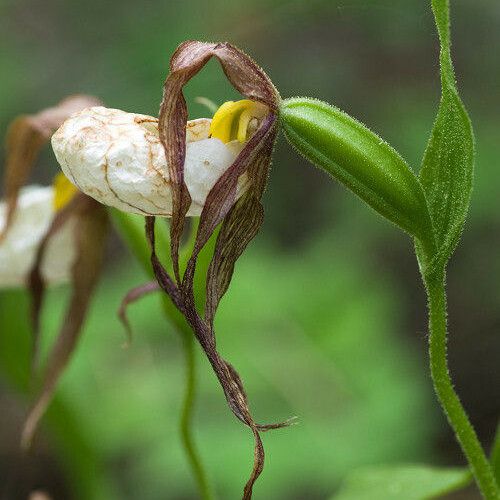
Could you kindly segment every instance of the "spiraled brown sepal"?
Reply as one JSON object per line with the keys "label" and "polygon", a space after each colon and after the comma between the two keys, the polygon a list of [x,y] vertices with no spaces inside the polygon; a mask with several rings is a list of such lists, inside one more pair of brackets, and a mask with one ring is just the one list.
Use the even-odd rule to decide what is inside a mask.
{"label": "spiraled brown sepal", "polygon": [[[264,214],[261,200],[266,184],[278,128],[277,113],[280,97],[272,82],[264,72],[251,58],[229,43],[208,43],[188,41],[179,46],[171,59],[170,72],[165,82],[159,117],[160,140],[165,149],[172,189],[173,207],[171,227],[171,255],[175,278],[169,275],[156,255],[154,232],[154,217],[146,217],[146,233],[152,249],[152,265],[159,284],[189,323],[212,366],[219,380],[230,408],[236,417],[252,429],[255,441],[253,471],[244,489],[243,498],[250,500],[254,483],[263,469],[264,451],[259,432],[288,425],[290,421],[267,425],[255,424],[249,409],[247,397],[240,378],[233,366],[221,357],[216,348],[214,318],[219,302],[229,286],[236,261],[259,230]],[[179,268],[179,246],[186,216],[191,200],[184,178],[187,106],[181,89],[213,57],[217,58],[230,82],[245,97],[268,106],[269,112],[233,163],[217,182],[208,195],[201,214],[194,246],[182,277]],[[221,222],[221,227],[206,278],[206,302],[203,316],[195,307],[194,280],[198,255]],[[238,179],[245,173],[247,177],[246,192],[236,201]]]}
{"label": "spiraled brown sepal", "polygon": [[34,314],[39,314],[44,290],[43,281],[39,279],[40,275],[39,269],[46,243],[69,217],[75,217],[75,239],[77,254],[72,270],[72,293],[60,331],[49,355],[41,380],[40,389],[25,421],[21,439],[23,448],[29,447],[41,419],[53,396],[57,383],[77,344],[96,284],[99,278],[104,251],[108,222],[106,209],[91,198],[79,193],[63,211],[58,214],[48,232],[40,251],[31,274],[31,291],[34,296],[35,309]]}
{"label": "spiraled brown sepal", "polygon": [[18,193],[28,180],[29,175],[42,147],[50,138],[53,132],[72,114],[87,107],[98,105],[100,101],[95,97],[83,95],[75,95],[66,98],[55,106],[44,110],[32,115],[23,115],[16,118],[10,125],[7,133],[6,144],[6,161],[4,177],[4,193],[7,203],[7,212],[6,223],[0,232],[0,242],[3,238],[11,225],[16,208]]}
{"label": "spiraled brown sepal", "polygon": [[164,147],[172,185],[173,209],[171,231],[171,250],[176,280],[180,281],[178,261],[178,249],[184,225],[184,219],[191,202],[190,195],[184,182],[185,138],[185,128],[188,117],[187,106],[182,90],[188,81],[195,76],[212,57],[217,58],[228,79],[243,96],[267,105],[271,111],[277,112],[280,98],[278,92],[265,72],[247,55],[235,47],[227,43],[208,43],[196,41],[186,41],[177,48],[170,61],[170,72],[165,82],[159,117],[159,127],[160,139]]}

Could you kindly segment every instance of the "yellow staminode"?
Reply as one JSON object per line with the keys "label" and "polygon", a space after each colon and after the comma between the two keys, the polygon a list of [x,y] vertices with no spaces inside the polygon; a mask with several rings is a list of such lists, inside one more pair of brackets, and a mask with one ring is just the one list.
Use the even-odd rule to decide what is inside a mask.
{"label": "yellow staminode", "polygon": [[246,99],[238,101],[228,101],[221,105],[214,115],[211,122],[210,131],[211,136],[220,140],[225,143],[236,140],[242,143],[247,140],[249,126],[253,118],[260,119],[264,117],[268,112],[268,108],[264,104]]}
{"label": "yellow staminode", "polygon": [[63,208],[71,201],[74,195],[78,192],[77,188],[73,185],[63,173],[58,173],[55,177],[53,181],[54,193],[53,204],[55,211],[61,210]]}

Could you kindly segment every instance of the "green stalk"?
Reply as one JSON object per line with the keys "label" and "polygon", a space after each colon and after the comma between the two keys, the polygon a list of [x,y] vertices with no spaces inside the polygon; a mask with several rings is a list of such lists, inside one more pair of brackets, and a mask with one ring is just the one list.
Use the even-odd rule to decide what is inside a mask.
{"label": "green stalk", "polygon": [[426,279],[424,278],[428,296],[429,318],[429,350],[431,374],[436,394],[441,405],[469,463],[471,469],[482,495],[488,500],[500,500],[500,492],[492,468],[480,443],[476,433],[454,389],[449,370],[447,359],[447,310],[445,286],[445,275],[444,271]]}
{"label": "green stalk", "polygon": [[[165,316],[173,325],[174,329],[180,337],[185,361],[186,373],[186,382],[183,402],[179,426],[183,448],[197,485],[200,496],[203,500],[213,500],[214,496],[210,487],[204,467],[195,445],[191,426],[196,392],[196,364],[193,333],[183,317],[165,295],[162,299],[162,304]],[[144,217],[124,213],[114,209],[110,209],[111,218],[115,227],[125,243],[129,248],[142,266],[150,278],[154,278],[150,260],[150,252],[144,234]],[[167,231],[166,225],[161,226],[157,223],[157,236],[158,246],[162,248],[169,248]]]}
{"label": "green stalk", "polygon": [[491,462],[496,479],[497,482],[500,486],[500,424],[499,422],[497,429],[491,452]]}
{"label": "green stalk", "polygon": [[213,500],[214,497],[203,465],[194,441],[192,429],[192,421],[196,391],[196,369],[195,346],[193,334],[189,326],[183,318],[172,318],[171,311],[172,305],[168,297],[162,297],[165,314],[168,319],[174,322],[174,328],[181,340],[184,358],[186,374],[185,380],[184,395],[179,425],[182,443],[186,456],[191,467],[192,473],[196,481],[200,496],[204,500]]}
{"label": "green stalk", "polygon": [[186,366],[186,376],[184,398],[180,422],[181,435],[184,448],[191,466],[192,472],[196,479],[198,487],[201,497],[205,500],[211,500],[214,498],[208,480],[193,439],[191,426],[193,413],[193,405],[196,394],[196,375],[195,346],[192,331],[179,330],[182,340]]}

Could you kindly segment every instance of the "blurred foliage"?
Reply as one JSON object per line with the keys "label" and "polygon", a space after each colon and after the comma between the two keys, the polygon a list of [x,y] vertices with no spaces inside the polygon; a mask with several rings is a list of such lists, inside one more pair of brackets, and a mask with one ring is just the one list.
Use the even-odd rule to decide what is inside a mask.
{"label": "blurred foliage", "polygon": [[[298,415],[299,425],[264,435],[267,454],[266,468],[256,487],[256,498],[316,499],[330,496],[351,467],[397,461],[460,464],[460,454],[433,399],[425,354],[425,301],[408,241],[316,170],[308,167],[282,140],[278,145],[266,200],[267,219],[260,236],[237,265],[234,282],[221,307],[217,325],[221,351],[235,363],[246,383],[254,415],[263,422]],[[438,103],[437,42],[429,6],[418,0],[395,2],[299,0],[123,2],[0,0],[0,135],[16,114],[36,111],[73,92],[95,93],[111,107],[156,115],[171,52],[186,38],[232,41],[253,56],[270,74],[283,96],[308,95],[328,100],[356,116],[396,147],[416,170]],[[115,238],[110,243],[109,262],[80,345],[49,414],[41,444],[76,499],[195,498],[195,490],[179,442],[177,427],[183,388],[183,362],[177,338],[163,320],[157,297],[148,298],[130,310],[137,336],[129,350],[120,349],[123,333],[114,313],[125,291],[145,279]],[[475,125],[478,154],[472,216],[450,272],[451,363],[459,393],[486,443],[491,441],[499,412],[498,375],[500,308],[498,247],[500,231],[498,204],[498,125],[500,60],[493,49],[500,41],[500,7],[497,0],[453,1],[455,61],[462,95]],[[198,374],[200,385],[195,425],[197,442],[220,498],[236,498],[250,469],[251,435],[228,413],[222,393],[206,361],[199,352]],[[29,358],[28,301],[23,292],[0,293],[0,394],[1,415],[7,407],[26,408]],[[213,62],[186,89],[192,118],[208,112],[192,98],[201,95],[219,102],[236,96]],[[19,417],[2,427],[0,474],[10,474]],[[67,290],[52,291],[44,315],[45,341],[57,330]],[[33,180],[47,184],[57,169],[48,149]]]}
{"label": "blurred foliage", "polygon": [[433,468],[416,465],[404,465],[389,467],[370,467],[350,474],[344,482],[339,494],[335,496],[335,500],[399,500],[403,498],[407,500],[420,500],[424,498],[435,498],[441,496],[454,488],[466,485],[471,479],[470,474],[466,468]]}
{"label": "blurred foliage", "polygon": [[[262,246],[240,262],[235,287],[223,303],[217,325],[221,349],[232,359],[246,381],[253,408],[262,421],[298,415],[301,423],[291,428],[265,435],[269,456],[265,474],[256,491],[265,498],[323,498],[349,469],[358,464],[424,459],[428,455],[433,423],[429,417],[430,397],[423,367],[418,367],[404,338],[399,334],[400,315],[395,307],[393,286],[386,280],[375,276],[362,264],[362,253],[336,249],[333,238],[324,238],[299,255],[278,256]],[[77,425],[109,470],[108,480],[114,483],[120,498],[162,498],[162,492],[169,491],[169,498],[183,498],[193,487],[178,441],[177,423],[183,384],[183,368],[176,337],[163,322],[157,298],[148,298],[131,310],[136,336],[129,350],[120,349],[123,331],[114,313],[123,291],[144,279],[136,265],[125,260],[114,265],[98,293],[78,352],[59,388],[65,404],[73,410]],[[236,498],[249,466],[250,435],[228,412],[219,387],[204,358],[200,355],[201,392],[197,405],[196,431],[199,446],[222,498]],[[9,314],[2,314],[2,331],[16,331],[16,341],[28,338],[26,326],[12,324],[12,318],[23,317],[24,301],[11,302]],[[53,291],[44,316],[44,332],[55,332],[64,291]],[[20,349],[11,345],[8,350],[15,355]],[[325,274],[336,279],[324,280]]]}

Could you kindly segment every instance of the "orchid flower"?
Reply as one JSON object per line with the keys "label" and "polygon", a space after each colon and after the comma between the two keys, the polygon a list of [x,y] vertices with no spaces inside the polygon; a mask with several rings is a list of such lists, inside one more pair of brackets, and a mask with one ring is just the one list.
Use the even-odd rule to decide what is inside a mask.
{"label": "orchid flower", "polygon": [[[65,204],[60,186],[62,182],[58,181],[55,186],[28,186],[21,189],[9,231],[0,243],[0,288],[22,287],[27,285],[30,273],[34,266],[38,250],[56,214]],[[75,222],[74,218],[70,218],[54,236],[48,241],[40,267],[41,277],[49,285],[56,285],[69,282],[71,277],[71,269],[76,256],[76,251],[74,238]],[[8,208],[6,202],[0,202],[0,230],[6,225]]]}
{"label": "orchid flower", "polygon": [[30,445],[39,422],[52,398],[58,380],[76,346],[100,270],[103,253],[106,230],[106,214],[102,207],[91,198],[78,191],[61,172],[57,175],[52,186],[25,186],[31,170],[42,147],[58,126],[73,113],[98,102],[94,97],[76,95],[68,98],[57,105],[34,115],[21,116],[11,124],[7,137],[7,159],[4,181],[6,199],[0,205],[0,288],[27,287],[32,299],[33,345],[33,367],[37,368],[40,331],[40,318],[46,286],[69,282],[72,286],[72,292],[59,334],[50,352],[44,369],[40,376],[40,389],[27,416],[23,430],[22,443],[25,448]]}
{"label": "orchid flower", "polygon": [[[236,261],[256,234],[263,221],[262,195],[265,188],[278,127],[277,114],[280,97],[268,76],[243,52],[227,43],[214,44],[192,41],[181,44],[172,57],[158,120],[147,116],[99,107],[84,109],[67,120],[53,136],[52,145],[57,159],[68,178],[85,194],[106,205],[146,216],[146,234],[151,246],[151,263],[158,283],[187,321],[205,352],[221,385],[230,408],[237,418],[251,428],[255,441],[254,466],[243,493],[243,499],[251,499],[253,484],[263,469],[264,451],[259,432],[288,425],[290,421],[273,424],[257,424],[251,415],[242,382],[234,367],[221,357],[216,347],[214,320],[219,303],[229,286]],[[182,92],[183,87],[212,57],[218,58],[228,79],[243,96],[243,100],[223,104],[212,118],[188,121],[187,108]],[[206,277],[206,301],[203,314],[195,306],[194,277],[198,256],[219,225],[220,229]],[[157,216],[170,218],[170,248],[173,276],[168,273],[156,255],[154,221]],[[187,216],[200,216],[192,252],[182,275],[179,263],[179,246]]]}
{"label": "orchid flower", "polygon": [[[91,107],[76,113],[63,124],[52,137],[52,146],[57,159],[64,173],[80,190],[104,204],[128,212],[144,215],[154,215],[168,217],[172,215],[172,196],[169,173],[164,150],[159,137],[158,120],[153,117],[101,107]],[[243,148],[250,132],[258,119],[264,116],[266,108],[258,103],[247,100],[234,103],[227,103],[216,114],[213,120],[206,118],[188,121],[186,127],[186,156],[184,168],[185,179],[192,201],[186,216],[200,216],[208,194],[222,174],[229,168]],[[231,131],[231,119],[235,112],[240,114],[238,128],[235,132]],[[238,198],[244,189],[245,175],[240,178],[237,194]]]}

